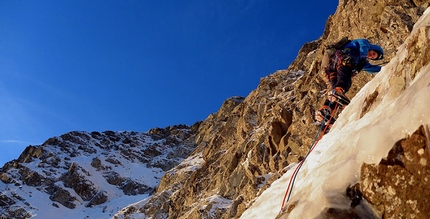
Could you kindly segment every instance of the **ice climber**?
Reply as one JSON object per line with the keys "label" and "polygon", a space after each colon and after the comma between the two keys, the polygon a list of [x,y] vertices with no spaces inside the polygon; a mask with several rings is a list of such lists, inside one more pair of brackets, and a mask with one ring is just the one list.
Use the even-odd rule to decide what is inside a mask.
{"label": "ice climber", "polygon": [[336,105],[334,102],[339,101],[346,101],[347,105],[349,101],[345,94],[350,88],[352,84],[352,77],[362,70],[366,71],[372,74],[380,72],[381,66],[377,65],[373,65],[368,62],[368,59],[373,60],[381,60],[384,56],[384,50],[378,45],[372,44],[366,39],[356,39],[351,41],[349,40],[343,43],[345,45],[337,45],[341,48],[336,48],[326,59],[322,64],[326,75],[330,84],[331,84],[332,91],[328,93],[328,97],[321,108],[316,112],[315,119],[319,122],[328,122],[333,125],[334,119],[328,121],[327,118],[329,118]]}

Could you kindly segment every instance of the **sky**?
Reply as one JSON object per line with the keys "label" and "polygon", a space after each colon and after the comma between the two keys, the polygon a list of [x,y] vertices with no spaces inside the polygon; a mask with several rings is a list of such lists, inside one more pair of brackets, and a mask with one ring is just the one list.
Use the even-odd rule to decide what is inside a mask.
{"label": "sky", "polygon": [[295,58],[302,44],[318,39],[322,35],[328,16],[335,13],[338,0],[301,2],[252,0],[212,1],[207,0],[197,1],[150,1],[78,0],[74,1],[38,0],[32,1],[0,1],[0,167],[6,162],[17,158],[26,146],[41,144],[50,137],[58,136],[71,131],[123,131],[128,130],[145,132],[152,128],[182,124],[191,125],[217,111],[225,99],[234,96],[246,96],[257,87],[260,79],[278,70],[287,68]]}

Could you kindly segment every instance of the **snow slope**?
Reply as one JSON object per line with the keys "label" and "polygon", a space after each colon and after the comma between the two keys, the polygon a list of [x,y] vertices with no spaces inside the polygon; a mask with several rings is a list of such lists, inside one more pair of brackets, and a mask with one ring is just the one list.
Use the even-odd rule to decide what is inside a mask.
{"label": "snow slope", "polygon": [[[313,152],[307,158],[297,176],[290,201],[285,205],[296,204],[294,209],[287,218],[315,218],[325,207],[347,207],[351,202],[344,196],[345,188],[359,181],[360,175],[360,168],[362,163],[375,164],[388,154],[395,142],[411,134],[421,125],[430,125],[430,65],[423,67],[417,74],[413,80],[408,81],[404,90],[399,91],[388,82],[396,72],[398,65],[403,65],[402,61],[409,56],[406,46],[408,40],[399,48],[396,57],[391,60],[372,81],[367,84],[352,100],[350,105],[343,111],[333,128],[317,145]],[[287,172],[268,189],[262,193],[248,210],[240,218],[275,218],[278,214],[282,204],[282,200],[290,178],[297,164],[291,164]],[[364,116],[360,115],[365,104],[365,98],[376,91],[379,92],[378,99]],[[430,9],[427,9],[422,17],[415,25],[411,35],[417,32],[419,28],[430,25]],[[343,202],[334,203],[330,200],[346,200]],[[426,37],[430,39],[430,31]],[[406,75],[407,80],[411,79]]]}

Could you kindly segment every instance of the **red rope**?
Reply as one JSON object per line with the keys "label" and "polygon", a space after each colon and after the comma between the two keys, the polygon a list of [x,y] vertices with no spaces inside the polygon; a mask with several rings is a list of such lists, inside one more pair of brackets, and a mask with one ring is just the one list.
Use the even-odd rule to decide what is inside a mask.
{"label": "red rope", "polygon": [[[303,160],[299,162],[292,175],[290,178],[288,186],[283,199],[281,209],[281,213],[284,209],[285,206],[287,195],[288,197],[287,203],[288,202],[293,188],[294,181],[302,165],[308,156],[313,150],[316,146],[320,140],[325,134],[324,134],[328,127],[328,125],[326,125],[318,134],[318,136],[312,145],[312,146],[309,151],[306,155]],[[332,113],[331,114],[329,119],[327,123],[330,124],[331,120],[332,120],[338,108],[338,104],[336,101],[336,104]],[[320,134],[323,133],[322,135]],[[290,188],[291,186],[291,190]]]}

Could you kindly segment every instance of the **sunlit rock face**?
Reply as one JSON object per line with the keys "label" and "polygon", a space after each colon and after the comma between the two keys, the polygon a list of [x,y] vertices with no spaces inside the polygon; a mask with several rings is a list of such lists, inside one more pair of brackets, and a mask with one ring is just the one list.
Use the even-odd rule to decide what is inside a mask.
{"label": "sunlit rock face", "polygon": [[428,136],[428,127],[421,127],[409,137],[397,142],[390,151],[387,157],[381,161],[378,165],[370,165],[366,164],[362,166],[361,187],[364,197],[374,206],[379,217],[390,218],[426,218],[430,217],[430,184],[430,156]]}

